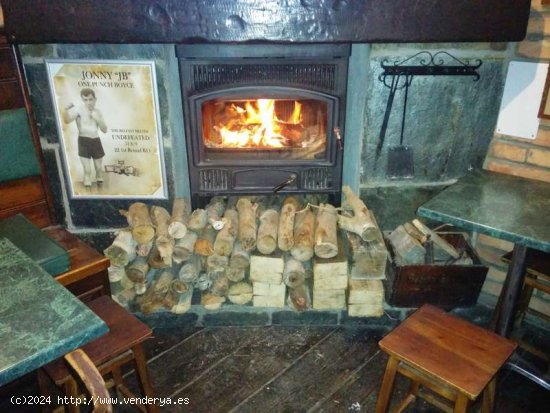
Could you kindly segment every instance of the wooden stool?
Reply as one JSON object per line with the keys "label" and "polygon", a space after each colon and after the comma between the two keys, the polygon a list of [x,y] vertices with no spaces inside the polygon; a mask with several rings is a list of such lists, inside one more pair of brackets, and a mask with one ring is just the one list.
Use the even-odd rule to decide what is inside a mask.
{"label": "wooden stool", "polygon": [[[521,324],[528,309],[530,300],[535,289],[545,292],[546,294],[550,294],[550,253],[544,252],[528,248],[526,259],[526,275],[522,292],[518,301],[518,307],[516,313],[516,318]],[[544,314],[533,310],[528,310],[546,321],[550,321],[550,318]],[[511,263],[512,251],[501,257],[504,262]]]}
{"label": "wooden stool", "polygon": [[[386,413],[388,408],[396,373],[400,373],[412,380],[408,394],[396,411],[400,412],[418,396],[447,412],[466,412],[470,401],[474,400],[485,390],[483,400],[482,412],[491,412],[493,404],[496,374],[516,348],[516,344],[500,336],[448,314],[436,307],[426,304],[419,309],[379,342],[380,348],[388,354],[389,358],[376,405],[376,413]],[[454,403],[454,407],[420,388],[422,386],[427,388]]]}
{"label": "wooden stool", "polygon": [[[140,321],[107,296],[102,296],[86,304],[110,327],[108,333],[81,347],[95,365],[102,376],[111,375],[115,386],[125,397],[136,397],[127,387],[124,383],[120,367],[132,361],[135,365],[138,380],[143,396],[150,398],[154,397],[149,377],[146,359],[141,343],[151,336],[152,332],[149,327]],[[69,396],[78,397],[79,394],[75,380],[64,361],[61,357],[38,370],[38,382],[42,396],[48,394],[48,377]],[[151,413],[160,411],[155,404],[138,405],[139,410]],[[78,406],[72,404],[67,407],[70,412],[79,412]]]}

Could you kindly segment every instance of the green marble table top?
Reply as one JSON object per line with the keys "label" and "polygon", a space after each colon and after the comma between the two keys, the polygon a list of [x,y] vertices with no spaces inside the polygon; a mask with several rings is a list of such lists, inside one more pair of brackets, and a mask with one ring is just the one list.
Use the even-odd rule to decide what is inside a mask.
{"label": "green marble table top", "polygon": [[540,250],[550,252],[550,184],[487,171],[475,171],[444,190],[419,208],[417,212],[419,216],[442,222],[449,223],[461,228],[478,232],[497,238],[506,240]]}
{"label": "green marble table top", "polygon": [[86,306],[56,281],[38,265],[5,238],[0,238],[0,386],[38,368],[43,365],[83,345],[108,331],[107,325]]}

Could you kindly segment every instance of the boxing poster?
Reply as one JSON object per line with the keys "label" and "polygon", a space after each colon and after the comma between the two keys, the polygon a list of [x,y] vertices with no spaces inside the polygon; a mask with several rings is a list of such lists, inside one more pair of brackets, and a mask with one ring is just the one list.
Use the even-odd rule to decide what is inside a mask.
{"label": "boxing poster", "polygon": [[162,145],[162,139],[154,61],[79,61],[47,60],[46,64],[59,134],[60,147],[64,160],[68,192],[72,198],[140,198],[159,199],[166,198],[165,172]]}

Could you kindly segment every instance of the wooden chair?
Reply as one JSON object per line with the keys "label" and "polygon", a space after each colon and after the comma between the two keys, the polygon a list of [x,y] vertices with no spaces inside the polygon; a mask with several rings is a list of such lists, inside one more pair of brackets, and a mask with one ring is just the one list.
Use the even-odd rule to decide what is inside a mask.
{"label": "wooden chair", "polygon": [[[526,264],[526,275],[521,295],[518,301],[518,306],[516,314],[518,322],[522,322],[527,312],[528,311],[545,320],[550,322],[550,318],[546,315],[528,308],[534,290],[540,290],[550,295],[550,255],[549,253],[529,248],[527,251]],[[502,256],[502,260],[507,263],[511,262],[512,251]]]}
{"label": "wooden chair", "polygon": [[[545,252],[528,248],[526,260],[526,274],[524,282],[517,306],[515,322],[515,327],[511,334],[511,338],[517,342],[521,348],[535,355],[547,363],[547,368],[550,373],[550,354],[548,349],[544,349],[537,347],[523,339],[525,331],[521,326],[527,313],[529,313],[547,322],[550,322],[550,317],[529,307],[530,301],[535,290],[543,291],[546,294],[550,294],[550,254]],[[511,262],[512,252],[509,252],[502,257],[503,261],[509,264]],[[495,313],[500,312],[500,304],[498,309]]]}
{"label": "wooden chair", "polygon": [[110,400],[110,396],[104,380],[96,367],[83,350],[78,349],[64,356],[65,361],[67,362],[73,372],[83,383],[93,401],[94,406],[93,413],[112,413],[112,407],[109,401]]}
{"label": "wooden chair", "polygon": [[[509,340],[451,315],[436,307],[425,304],[379,342],[381,349],[388,354],[389,358],[376,405],[375,413],[386,413],[393,389],[394,380],[397,373],[409,378],[411,382],[407,395],[396,411],[401,412],[418,397],[422,398],[446,412],[465,413],[471,401],[475,400],[483,392],[482,413],[491,412],[493,407],[496,374],[516,348],[516,344]],[[447,400],[441,400],[433,392]]]}
{"label": "wooden chair", "polygon": [[[143,342],[151,336],[152,332],[149,327],[144,324],[107,296],[102,296],[86,304],[99,316],[103,319],[109,328],[109,332],[95,340],[83,346],[82,350],[87,354],[102,376],[112,378],[107,381],[107,387],[115,386],[118,391],[126,397],[137,397],[128,388],[123,379],[121,367],[129,363],[134,363],[139,384],[143,397],[154,398],[153,391],[150,382],[146,359],[142,346]],[[38,383],[42,395],[47,395],[49,391],[48,385],[51,379],[68,396],[78,397],[79,393],[75,381],[63,359],[57,359],[38,370]],[[136,406],[143,412],[154,413],[158,412],[158,406],[152,404],[140,405]],[[79,412],[78,406],[69,405],[67,409],[71,412]]]}

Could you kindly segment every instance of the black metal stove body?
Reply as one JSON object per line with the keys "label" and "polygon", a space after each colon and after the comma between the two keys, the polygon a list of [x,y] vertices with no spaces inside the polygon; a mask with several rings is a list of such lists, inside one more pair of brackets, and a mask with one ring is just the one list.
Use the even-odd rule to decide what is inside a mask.
{"label": "black metal stove body", "polygon": [[[326,193],[334,200],[340,192],[342,179],[343,144],[348,64],[351,47],[347,44],[291,45],[266,44],[241,45],[178,45],[176,50],[179,61],[192,201],[194,207],[203,204],[205,199],[215,195],[291,193]],[[278,125],[284,129],[282,133],[272,132],[271,140],[239,146],[239,132],[235,131],[235,124],[245,123],[249,143],[256,140],[252,130],[265,129],[259,109],[266,105]],[[300,111],[298,122],[294,112]],[[229,119],[232,115],[239,120]]]}

